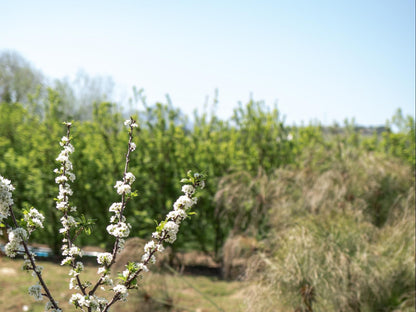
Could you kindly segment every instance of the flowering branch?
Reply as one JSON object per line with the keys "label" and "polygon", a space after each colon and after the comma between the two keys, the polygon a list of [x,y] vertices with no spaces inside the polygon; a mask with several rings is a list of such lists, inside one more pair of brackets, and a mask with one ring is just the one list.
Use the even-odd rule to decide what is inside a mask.
{"label": "flowering branch", "polygon": [[59,193],[56,199],[56,208],[64,214],[61,218],[62,228],[58,231],[64,235],[62,248],[62,255],[66,257],[62,260],[61,265],[69,264],[71,268],[69,275],[72,276],[69,283],[69,288],[71,289],[75,287],[74,282],[84,295],[86,295],[87,284],[83,284],[78,274],[85,269],[81,261],[76,262],[74,257],[78,256],[82,257],[81,249],[74,244],[75,239],[78,234],[78,231],[71,237],[71,230],[76,228],[79,225],[75,219],[70,213],[76,212],[76,207],[71,205],[68,198],[74,193],[70,187],[69,181],[73,182],[76,178],[75,174],[72,172],[73,168],[72,162],[70,161],[69,156],[74,152],[74,148],[71,142],[70,132],[72,124],[69,122],[65,122],[67,129],[66,136],[62,137],[60,144],[63,148],[56,160],[61,164],[60,168],[53,171],[59,175],[54,181],[59,185]]}
{"label": "flowering branch", "polygon": [[105,312],[116,302],[120,300],[125,301],[128,295],[128,290],[137,288],[138,283],[137,279],[141,272],[149,272],[148,264],[154,264],[156,261],[155,253],[164,251],[163,243],[173,243],[176,239],[180,224],[186,218],[194,213],[190,209],[197,203],[197,199],[194,194],[197,187],[203,188],[205,184],[203,176],[197,173],[193,174],[190,170],[188,173],[188,179],[184,179],[180,182],[191,184],[186,184],[182,187],[182,191],[185,195],[180,196],[173,205],[173,210],[168,213],[165,220],[159,223],[155,231],[152,235],[153,239],[148,242],[144,247],[144,253],[140,262],[134,263],[128,263],[120,278],[122,282],[113,288],[114,296],[102,311]]}
{"label": "flowering branch", "polygon": [[[116,286],[110,276],[110,271],[117,258],[118,253],[124,248],[125,238],[129,236],[131,225],[126,220],[124,213],[128,201],[138,195],[130,189],[136,178],[128,169],[130,155],[136,148],[133,138],[133,129],[139,126],[134,119],[130,118],[123,123],[129,128],[129,138],[122,181],[117,181],[114,187],[121,198],[121,202],[114,202],[108,210],[113,213],[106,229],[109,234],[116,238],[111,253],[105,252],[97,255],[97,263],[101,265],[98,269],[99,278],[93,287],[89,281],[81,282],[80,273],[85,269],[82,262],[76,261],[76,257],[82,257],[81,249],[73,243],[82,230],[83,225],[70,214],[76,212],[76,207],[72,206],[69,200],[73,193],[69,183],[74,181],[73,166],[69,158],[74,151],[70,135],[71,123],[64,123],[67,128],[67,132],[60,142],[62,149],[57,159],[61,166],[53,171],[58,175],[55,180],[59,187],[59,193],[56,199],[56,208],[64,214],[61,218],[62,227],[59,231],[63,234],[62,256],[66,257],[62,260],[61,265],[67,265],[71,266],[70,273],[69,289],[79,289],[80,293],[74,293],[68,301],[78,309],[90,312],[96,311],[107,312],[114,303],[127,300],[128,290],[137,288],[139,275],[143,272],[147,272],[149,264],[156,263],[156,252],[163,252],[165,243],[173,243],[176,239],[181,222],[193,213],[190,208],[197,203],[197,199],[194,195],[197,188],[203,188],[205,184],[203,175],[189,171],[187,177],[180,182],[185,184],[182,188],[183,195],[178,198],[173,206],[173,210],[168,213],[164,221],[160,222],[152,236],[151,240],[144,246],[144,253],[140,262],[134,262],[126,264],[126,269],[121,274],[119,282]],[[34,208],[24,212],[23,224],[25,228],[19,226],[12,208],[13,204],[12,193],[14,189],[10,181],[0,176],[0,223],[11,216],[14,225],[9,229],[9,242],[5,248],[7,256],[14,257],[19,250],[19,245],[23,245],[25,261],[24,269],[33,271],[33,275],[38,277],[39,284],[30,287],[28,292],[38,300],[42,300],[44,295],[49,299],[44,310],[54,312],[62,311],[48,289],[42,277],[42,267],[35,264],[35,254],[30,252],[27,242],[31,233],[39,227],[43,228],[44,216]],[[94,295],[98,288],[108,284],[113,292],[111,300]]]}
{"label": "flowering branch", "polygon": [[105,306],[109,302],[104,298],[99,298],[94,296],[99,286],[106,285],[113,286],[113,281],[110,276],[110,270],[116,259],[117,255],[124,247],[125,242],[124,238],[129,236],[131,225],[126,223],[126,219],[123,214],[128,200],[136,194],[131,192],[131,184],[135,181],[135,177],[131,172],[127,172],[130,159],[130,154],[137,148],[133,140],[133,129],[139,126],[134,119],[130,118],[129,120],[126,120],[124,124],[129,128],[129,138],[123,175],[123,181],[117,181],[114,187],[119,195],[121,195],[121,202],[114,203],[110,206],[109,211],[114,213],[110,220],[110,225],[107,226],[107,232],[111,235],[116,237],[112,252],[113,253],[102,253],[97,256],[97,260],[98,264],[102,265],[97,272],[100,276],[98,280],[88,293],[76,294],[73,295],[69,301],[77,307],[87,306],[90,312],[91,305],[101,307]]}
{"label": "flowering branch", "polygon": [[[11,216],[13,225],[8,231],[9,242],[6,244],[5,249],[6,255],[12,258],[19,252],[19,245],[22,244],[24,251],[24,262],[23,269],[33,271],[32,275],[37,277],[40,284],[30,286],[28,291],[30,295],[34,296],[36,300],[41,301],[45,295],[49,300],[45,308],[45,309],[54,312],[60,312],[61,310],[44,281],[42,275],[42,271],[43,267],[36,264],[35,255],[29,250],[27,242],[32,231],[38,227],[43,227],[44,216],[38,212],[36,208],[32,208],[28,211],[24,211],[24,222],[25,220],[27,230],[19,226],[16,217],[12,208],[14,203],[12,197],[12,193],[15,189],[11,183],[11,181],[0,176],[0,222]],[[45,292],[46,293],[42,294],[42,287]]]}

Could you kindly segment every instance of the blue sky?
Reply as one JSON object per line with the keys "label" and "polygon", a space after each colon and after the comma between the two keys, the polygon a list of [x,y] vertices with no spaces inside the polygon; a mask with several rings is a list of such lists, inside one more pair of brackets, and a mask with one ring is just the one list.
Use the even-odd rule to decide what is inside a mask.
{"label": "blue sky", "polygon": [[74,77],[81,68],[91,75],[111,76],[117,85],[115,100],[125,100],[132,86],[143,88],[149,102],[165,101],[165,94],[169,94],[174,105],[189,115],[195,109],[202,111],[207,95],[210,103],[217,88],[219,93],[217,113],[222,118],[229,118],[238,102],[247,102],[251,95],[256,100],[263,100],[269,105],[276,103],[289,124],[318,120],[326,124],[354,117],[359,125],[382,125],[400,107],[405,114],[415,115],[415,2],[411,0],[354,0],[326,1],[322,0],[228,1],[77,1],[8,1],[0,0],[0,50],[9,49],[15,50],[48,76],[53,78]]}

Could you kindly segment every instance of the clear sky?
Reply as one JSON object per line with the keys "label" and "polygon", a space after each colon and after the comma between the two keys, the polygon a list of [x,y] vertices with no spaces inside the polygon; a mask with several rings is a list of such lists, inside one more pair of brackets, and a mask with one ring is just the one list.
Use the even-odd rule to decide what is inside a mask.
{"label": "clear sky", "polygon": [[319,120],[326,124],[354,117],[359,125],[382,125],[400,107],[405,114],[415,114],[415,0],[320,0],[195,1],[156,0],[84,1],[0,0],[0,50],[14,49],[46,75],[53,78],[74,77],[81,68],[91,75],[111,76],[122,94],[134,86],[144,89],[149,102],[165,101],[165,94],[169,94],[174,105],[189,115],[196,108],[201,112],[208,95],[211,103],[216,88],[219,93],[217,114],[224,119],[230,117],[238,102],[248,102],[251,93],[255,100],[264,100],[269,106],[276,102],[288,124]]}

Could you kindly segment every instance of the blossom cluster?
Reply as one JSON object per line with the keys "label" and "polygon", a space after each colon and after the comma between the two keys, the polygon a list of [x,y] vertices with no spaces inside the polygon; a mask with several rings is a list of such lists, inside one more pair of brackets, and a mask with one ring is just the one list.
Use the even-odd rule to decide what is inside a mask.
{"label": "blossom cluster", "polygon": [[[60,168],[55,169],[54,172],[59,175],[55,179],[55,183],[59,185],[59,193],[57,199],[56,208],[63,212],[72,212],[76,211],[76,207],[71,207],[69,203],[69,198],[73,193],[70,186],[69,181],[73,182],[76,178],[75,174],[72,172],[73,168],[72,162],[70,161],[69,156],[74,152],[74,148],[70,142],[69,134],[66,136],[62,137],[60,144],[63,148],[60,153],[56,160],[61,164]],[[64,227],[66,231],[70,229]]]}
{"label": "blossom cluster", "polygon": [[[108,210],[114,214],[110,218],[110,223],[106,229],[108,233],[116,238],[115,247],[114,245],[113,253],[101,253],[97,255],[97,263],[101,265],[98,269],[97,273],[101,275],[99,284],[102,290],[104,285],[113,286],[114,296],[119,300],[126,300],[128,293],[127,287],[121,284],[114,285],[113,281],[109,274],[115,256],[124,248],[125,238],[129,236],[131,228],[130,224],[126,222],[126,218],[122,215],[127,202],[133,195],[132,192],[132,185],[136,179],[133,173],[127,171],[127,165],[124,173],[122,181],[117,181],[114,186],[118,194],[121,195],[121,201],[113,203]],[[136,145],[131,141],[133,133],[133,128],[138,127],[137,123],[132,119],[124,121],[125,125],[130,128],[129,134],[130,138],[128,146],[128,152],[126,156],[126,165],[128,164],[130,152],[134,151],[136,149]],[[91,296],[87,297],[77,295],[70,300],[77,306],[86,306],[91,303]],[[93,306],[91,310],[95,310]]]}
{"label": "blossom cluster", "polygon": [[0,177],[0,223],[11,214],[9,210],[11,205],[12,206],[13,204],[12,193],[15,189],[11,183],[11,181],[1,176]]}
{"label": "blossom cluster", "polygon": [[203,188],[205,184],[203,176],[197,173],[192,176],[190,172],[188,172],[189,179],[184,179],[183,182],[192,183],[183,185],[182,190],[184,194],[177,199],[173,205],[173,210],[168,213],[165,220],[160,223],[157,228],[157,231],[152,234],[153,239],[148,242],[144,247],[144,253],[140,262],[127,265],[127,269],[122,274],[124,280],[124,284],[128,285],[135,280],[140,272],[147,272],[148,270],[147,264],[152,264],[156,262],[155,254],[158,252],[164,252],[163,242],[173,243],[176,239],[181,222],[188,216],[193,205],[197,204],[197,199],[194,195],[197,187]]}
{"label": "blossom cluster", "polygon": [[131,225],[128,223],[126,223],[126,218],[122,214],[123,208],[125,205],[125,196],[128,196],[131,192],[131,185],[135,180],[135,176],[129,172],[125,174],[123,181],[117,181],[114,187],[117,191],[118,194],[123,196],[123,201],[114,203],[110,206],[109,211],[114,213],[110,219],[110,223],[107,227],[107,232],[111,235],[116,237],[121,243],[120,247],[124,245],[124,238],[128,237],[130,233]]}
{"label": "blossom cluster", "polygon": [[42,289],[41,285],[37,284],[32,286],[28,288],[29,295],[33,296],[36,299],[34,300],[41,301],[43,299],[42,294]]}
{"label": "blossom cluster", "polygon": [[108,301],[106,298],[94,296],[95,295],[85,295],[77,293],[72,295],[69,301],[69,303],[73,304],[78,308],[79,308],[83,309],[84,307],[92,311],[102,311],[106,305],[107,305]]}
{"label": "blossom cluster", "polygon": [[82,271],[84,271],[84,266],[82,262],[77,262],[70,271],[68,275],[72,277],[71,278],[69,284],[69,289],[74,289],[72,288],[78,289],[79,287],[76,283],[76,277],[79,276]]}
{"label": "blossom cluster", "polygon": [[[178,198],[173,205],[173,210],[168,213],[165,221],[160,224],[157,231],[152,234],[152,237],[157,240],[163,240],[169,243],[173,243],[176,239],[176,236],[179,229],[179,226],[183,220],[187,217],[187,213],[191,208],[191,207],[197,203],[197,198],[193,196],[195,189],[194,185],[186,184],[182,188],[183,195]],[[200,177],[196,172],[195,177]],[[147,254],[146,249],[144,257]]]}
{"label": "blossom cluster", "polygon": [[16,256],[16,255],[19,250],[20,245],[23,240],[27,240],[28,238],[28,234],[26,230],[22,228],[18,227],[18,228],[8,230],[8,237],[9,241],[6,245],[5,247],[5,251],[6,255],[12,258]]}
{"label": "blossom cluster", "polygon": [[[58,231],[64,235],[63,244],[61,248],[63,256],[67,256],[62,260],[61,265],[70,264],[75,268],[75,258],[82,255],[81,249],[72,242],[69,235],[70,230],[77,227],[77,223],[74,217],[68,214],[71,212],[75,212],[76,208],[69,203],[69,197],[74,194],[69,183],[69,182],[73,182],[76,178],[75,174],[72,172],[73,168],[72,162],[71,162],[69,157],[75,150],[73,146],[70,142],[69,130],[71,126],[71,123],[66,123],[68,130],[67,135],[62,137],[60,143],[62,149],[56,160],[56,161],[60,163],[60,168],[55,169],[54,172],[59,175],[55,179],[55,183],[59,185],[59,193],[56,200],[56,208],[64,214],[60,219],[62,226]],[[71,284],[74,280],[72,278],[70,282]]]}
{"label": "blossom cluster", "polygon": [[[16,256],[18,252],[24,253],[24,259],[23,270],[32,270],[32,276],[40,276],[42,271],[43,267],[35,264],[35,255],[28,250],[26,243],[32,231],[38,228],[43,228],[44,216],[36,209],[32,207],[28,210],[23,210],[24,217],[22,221],[22,228],[18,226],[16,219],[13,213],[12,206],[13,205],[12,192],[15,189],[10,181],[0,176],[0,222],[3,222],[3,219],[7,218],[11,215],[13,218],[14,227],[8,228],[8,242],[5,247],[5,251],[6,255],[12,258]],[[42,287],[39,283],[28,288],[28,293],[34,297],[38,301],[43,300]],[[61,312],[58,308],[50,311]]]}
{"label": "blossom cluster", "polygon": [[45,311],[52,312],[61,312],[63,311],[59,308],[55,308],[52,302],[50,301],[48,301],[45,306]]}
{"label": "blossom cluster", "polygon": [[124,125],[130,128],[131,126],[131,128],[135,128],[139,126],[138,125],[132,118],[125,120]]}
{"label": "blossom cluster", "polygon": [[[114,187],[118,194],[122,196],[122,201],[114,203],[110,206],[109,211],[114,213],[110,219],[110,223],[106,229],[109,234],[117,238],[116,243],[116,249],[118,253],[123,249],[124,245],[124,238],[128,237],[130,233],[131,227],[130,223],[126,223],[126,219],[123,215],[123,211],[127,201],[130,197],[132,192],[131,187],[135,180],[136,179],[133,173],[125,171],[124,176],[122,181],[117,181]],[[133,128],[138,127],[137,123],[132,119],[128,119],[123,124],[130,128],[130,138],[132,138],[132,132]],[[132,151],[136,150],[136,146],[130,139],[128,147],[127,161],[128,163],[128,157]]]}
{"label": "blossom cluster", "polygon": [[43,228],[43,223],[45,218],[37,209],[32,207],[29,211],[24,211],[24,220],[29,231],[30,232],[31,232],[37,228]]}

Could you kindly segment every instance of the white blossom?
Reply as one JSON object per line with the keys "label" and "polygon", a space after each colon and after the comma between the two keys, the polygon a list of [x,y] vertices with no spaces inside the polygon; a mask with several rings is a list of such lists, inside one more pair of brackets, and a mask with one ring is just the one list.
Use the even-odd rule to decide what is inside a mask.
{"label": "white blossom", "polygon": [[76,283],[76,278],[74,277],[70,279],[69,285],[69,289],[78,289],[79,287]]}
{"label": "white blossom", "polygon": [[116,293],[120,294],[120,296],[121,300],[126,301],[127,295],[128,297],[128,292],[126,286],[122,285],[119,284],[119,285],[114,286],[113,291]]}
{"label": "white blossom", "polygon": [[156,263],[156,258],[155,256],[150,254],[151,253],[145,253],[144,255],[143,253],[142,259],[141,259],[143,263],[150,263],[152,264]]}
{"label": "white blossom", "polygon": [[36,209],[32,207],[27,214],[24,215],[24,221],[27,223],[28,227],[38,227],[43,228],[44,216]]}
{"label": "white blossom", "polygon": [[15,241],[10,241],[12,242],[7,243],[5,247],[5,252],[8,257],[13,258],[15,257],[20,245],[19,243]]}
{"label": "white blossom", "polygon": [[42,293],[42,289],[41,285],[37,284],[36,285],[30,286],[28,290],[29,294],[35,298],[35,300],[39,301],[43,300]]}
{"label": "white blossom", "polygon": [[109,211],[111,212],[120,213],[122,208],[122,203],[120,202],[116,202],[118,203],[114,203],[110,206]]}
{"label": "white blossom", "polygon": [[68,179],[65,175],[61,175],[55,178],[55,183],[58,184],[64,183],[69,180]]}
{"label": "white blossom", "polygon": [[136,263],[136,265],[135,265],[137,269],[137,270],[141,270],[145,272],[148,272],[149,270],[147,266],[145,264],[141,263]]}
{"label": "white blossom", "polygon": [[176,239],[176,235],[179,229],[179,225],[172,221],[169,221],[164,225],[163,232],[167,234],[166,242],[173,243]]}
{"label": "white blossom", "polygon": [[3,219],[7,218],[10,214],[9,207],[13,205],[12,193],[15,189],[11,183],[11,181],[1,176],[0,177],[0,223],[1,223]]}
{"label": "white blossom", "polygon": [[111,285],[113,285],[113,281],[109,275],[106,275],[102,277],[102,283],[105,285],[113,286]]}
{"label": "white blossom", "polygon": [[59,309],[55,309],[51,301],[48,301],[45,306],[45,311],[52,312],[62,312],[62,310],[58,308]]}
{"label": "white blossom", "polygon": [[205,181],[203,180],[199,182],[199,186],[202,190],[205,186]]}
{"label": "white blossom", "polygon": [[182,192],[188,195],[189,196],[193,194],[194,194],[195,190],[195,189],[192,185],[186,184],[188,185],[183,185],[182,188]]}
{"label": "white blossom", "polygon": [[64,146],[64,150],[68,153],[70,154],[74,152],[74,146],[73,148],[72,144],[68,143],[68,144]]}
{"label": "white blossom", "polygon": [[89,302],[87,298],[81,294],[77,293],[75,294],[73,294],[70,299],[69,302],[70,303],[80,307],[89,307]]}
{"label": "white blossom", "polygon": [[184,218],[185,219],[187,216],[187,215],[185,211],[181,209],[176,209],[178,210],[173,210],[168,213],[167,215],[167,219],[170,220],[175,221],[175,223],[180,224]]}
{"label": "white blossom", "polygon": [[118,251],[116,252],[120,253],[124,248],[125,244],[125,240],[121,238],[119,238],[118,247],[119,245]]}
{"label": "white blossom", "polygon": [[179,209],[183,209],[186,210],[190,208],[193,204],[193,203],[192,199],[185,195],[182,195],[176,200],[173,206],[175,210]]}
{"label": "white blossom", "polygon": [[70,264],[72,262],[73,258],[69,256],[68,256],[61,261],[61,266],[63,265]]}
{"label": "white blossom", "polygon": [[84,270],[84,266],[83,263],[78,261],[73,269],[70,270],[68,274],[70,276],[76,277],[77,276]]}
{"label": "white blossom", "polygon": [[99,255],[98,253],[97,260],[98,264],[110,265],[111,261],[112,261],[113,257],[111,253],[100,253]]}
{"label": "white blossom", "polygon": [[126,271],[125,269],[122,273],[122,276],[127,279],[130,274],[130,271],[126,269]]}
{"label": "white blossom", "polygon": [[147,253],[150,253],[151,252],[156,248],[155,245],[156,245],[154,241],[153,240],[149,241],[144,247],[144,251]]}
{"label": "white blossom", "polygon": [[125,179],[127,183],[131,185],[135,180],[135,176],[130,172],[127,172],[125,176]]}
{"label": "white blossom", "polygon": [[131,225],[124,222],[119,222],[116,224],[111,224],[106,228],[108,233],[116,237],[128,237],[128,236],[130,232]]}
{"label": "white blossom", "polygon": [[125,183],[121,181],[117,181],[114,187],[115,188],[117,189],[117,193],[120,195],[122,195],[124,193],[130,193],[131,191],[131,186],[127,184],[123,184]]}
{"label": "white blossom", "polygon": [[67,136],[63,136],[61,139],[60,145],[63,146],[69,142],[69,140]]}
{"label": "white blossom", "polygon": [[28,238],[28,234],[26,230],[22,228],[15,228],[17,229],[9,230],[8,236],[9,240],[5,247],[5,251],[6,255],[12,258],[16,256],[17,251],[19,250],[20,244],[23,240],[27,240]]}
{"label": "white blossom", "polygon": [[128,127],[138,127],[138,124],[131,120],[132,119],[127,119],[126,121],[125,119],[124,125]]}

